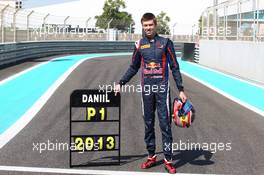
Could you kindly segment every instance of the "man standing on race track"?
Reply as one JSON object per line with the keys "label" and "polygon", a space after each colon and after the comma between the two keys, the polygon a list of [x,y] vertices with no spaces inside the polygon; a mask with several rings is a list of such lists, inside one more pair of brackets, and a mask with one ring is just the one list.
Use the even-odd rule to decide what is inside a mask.
{"label": "man standing on race track", "polygon": [[[131,64],[127,71],[121,79],[118,85],[115,86],[115,92],[120,92],[121,86],[126,84],[138,71],[141,66],[142,70],[142,78],[141,82],[142,88],[142,96],[145,127],[145,137],[146,147],[149,155],[146,161],[141,164],[142,169],[150,168],[156,164],[155,147],[156,149],[155,138],[154,124],[155,122],[155,109],[157,108],[159,123],[162,135],[163,148],[165,168],[169,173],[176,173],[176,169],[172,163],[172,140],[171,123],[169,91],[169,66],[179,92],[179,96],[184,103],[187,98],[184,92],[184,88],[182,84],[182,77],[179,69],[179,65],[176,58],[173,42],[169,39],[159,36],[156,31],[157,27],[157,21],[155,16],[151,13],[146,13],[142,16],[141,21],[144,33],[144,37],[135,43],[135,46]],[[150,87],[147,92],[145,86]]]}

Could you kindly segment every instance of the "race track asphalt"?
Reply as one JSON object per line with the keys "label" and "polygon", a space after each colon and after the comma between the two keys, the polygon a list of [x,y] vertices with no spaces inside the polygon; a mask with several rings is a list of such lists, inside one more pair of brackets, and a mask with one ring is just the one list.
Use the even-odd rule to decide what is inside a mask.
{"label": "race track asphalt", "polygon": [[[178,173],[223,174],[264,174],[264,118],[257,114],[232,101],[201,84],[183,75],[183,79],[186,93],[193,103],[196,110],[196,117],[193,126],[187,129],[179,128],[172,124],[173,140],[174,144],[179,146],[184,143],[190,145],[195,143],[205,146],[201,149],[179,150],[175,151],[173,159]],[[76,89],[90,89],[99,88],[99,85],[107,84],[111,85],[119,80],[120,76],[125,72],[129,64],[130,60],[130,56],[116,56],[97,58],[88,60],[79,65],[54,93],[44,106],[27,126],[14,138],[0,150],[0,166],[7,166],[43,167],[50,168],[69,168],[69,153],[67,150],[47,151],[40,152],[33,149],[33,143],[46,143],[49,141],[56,143],[69,143],[69,98],[72,91]],[[161,136],[158,121],[157,119],[155,124],[158,159],[158,165],[148,170],[140,170],[140,164],[146,157],[146,153],[144,139],[144,125],[142,115],[140,93],[136,92],[132,93],[122,93],[121,132],[121,166],[82,167],[81,169],[128,171],[164,172],[162,161]],[[48,59],[39,59],[0,70],[0,78],[3,79],[30,66],[50,60]],[[174,80],[170,77],[172,98],[178,95]],[[0,174],[48,174],[46,173],[33,173],[11,172],[1,171]],[[140,83],[139,73],[128,83],[136,85]],[[113,126],[105,124],[103,132],[110,132],[116,129]],[[94,132],[98,127],[88,127],[87,132]],[[106,158],[113,153],[108,152],[101,155]],[[94,158],[97,156],[92,154],[89,158]],[[210,150],[205,149],[206,145],[209,146]],[[86,126],[80,126],[85,130]]]}

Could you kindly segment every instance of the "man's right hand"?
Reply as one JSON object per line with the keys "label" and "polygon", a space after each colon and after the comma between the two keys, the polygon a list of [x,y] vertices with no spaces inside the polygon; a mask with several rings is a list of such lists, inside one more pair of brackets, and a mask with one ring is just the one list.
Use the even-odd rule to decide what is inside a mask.
{"label": "man's right hand", "polygon": [[120,84],[115,84],[114,89],[115,95],[118,95],[116,94],[121,92],[120,91],[121,87]]}
{"label": "man's right hand", "polygon": [[183,91],[182,92],[181,90],[179,95],[183,103],[185,103],[187,99],[187,97]]}

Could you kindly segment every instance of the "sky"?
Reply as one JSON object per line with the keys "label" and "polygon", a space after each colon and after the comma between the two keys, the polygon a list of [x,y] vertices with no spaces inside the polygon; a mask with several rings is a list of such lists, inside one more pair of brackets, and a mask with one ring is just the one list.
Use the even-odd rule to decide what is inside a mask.
{"label": "sky", "polygon": [[[213,6],[213,0],[125,0],[127,6],[124,10],[132,14],[132,16],[135,22],[136,33],[141,33],[141,25],[140,20],[142,15],[146,12],[151,12],[156,15],[163,11],[171,18],[170,27],[172,33],[174,24],[174,34],[192,34],[192,27],[194,24],[197,26],[199,18],[202,12],[209,6]],[[49,13],[53,15],[61,16],[80,17],[86,19],[92,16],[92,18],[89,22],[89,26],[93,26],[95,23],[94,16],[99,15],[103,12],[103,7],[105,0],[54,0],[45,0],[41,1],[37,0],[25,0],[25,7],[28,8],[32,7],[31,9],[37,12],[44,13]],[[44,6],[37,7],[37,3],[39,3]],[[44,1],[46,2],[43,4]]]}
{"label": "sky", "polygon": [[31,8],[36,7],[43,6],[51,4],[55,4],[68,2],[75,1],[80,1],[78,0],[41,0],[43,1],[35,0],[21,0],[23,1],[25,5],[24,4],[24,8]]}

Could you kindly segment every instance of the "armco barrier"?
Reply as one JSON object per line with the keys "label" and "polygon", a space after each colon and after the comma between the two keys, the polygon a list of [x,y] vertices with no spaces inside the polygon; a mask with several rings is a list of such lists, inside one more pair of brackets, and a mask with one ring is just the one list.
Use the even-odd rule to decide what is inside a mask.
{"label": "armco barrier", "polygon": [[[134,42],[120,41],[48,41],[44,42],[26,42],[16,43],[4,44],[0,44],[0,67],[5,66],[11,64],[15,64],[18,62],[24,61],[37,58],[52,56],[56,55],[69,54],[95,53],[99,53],[122,52],[132,52],[134,47]],[[175,48],[176,52],[181,52],[182,52],[183,48],[183,43],[175,43]],[[176,56],[181,56],[179,53]]]}
{"label": "armco barrier", "polygon": [[79,41],[53,41],[51,42],[25,42],[21,43],[3,44],[0,45],[0,65],[4,65],[18,62],[36,58],[45,57],[56,55],[65,54],[93,53],[119,52],[130,52],[133,48],[133,42],[89,42],[83,41],[85,42]]}

